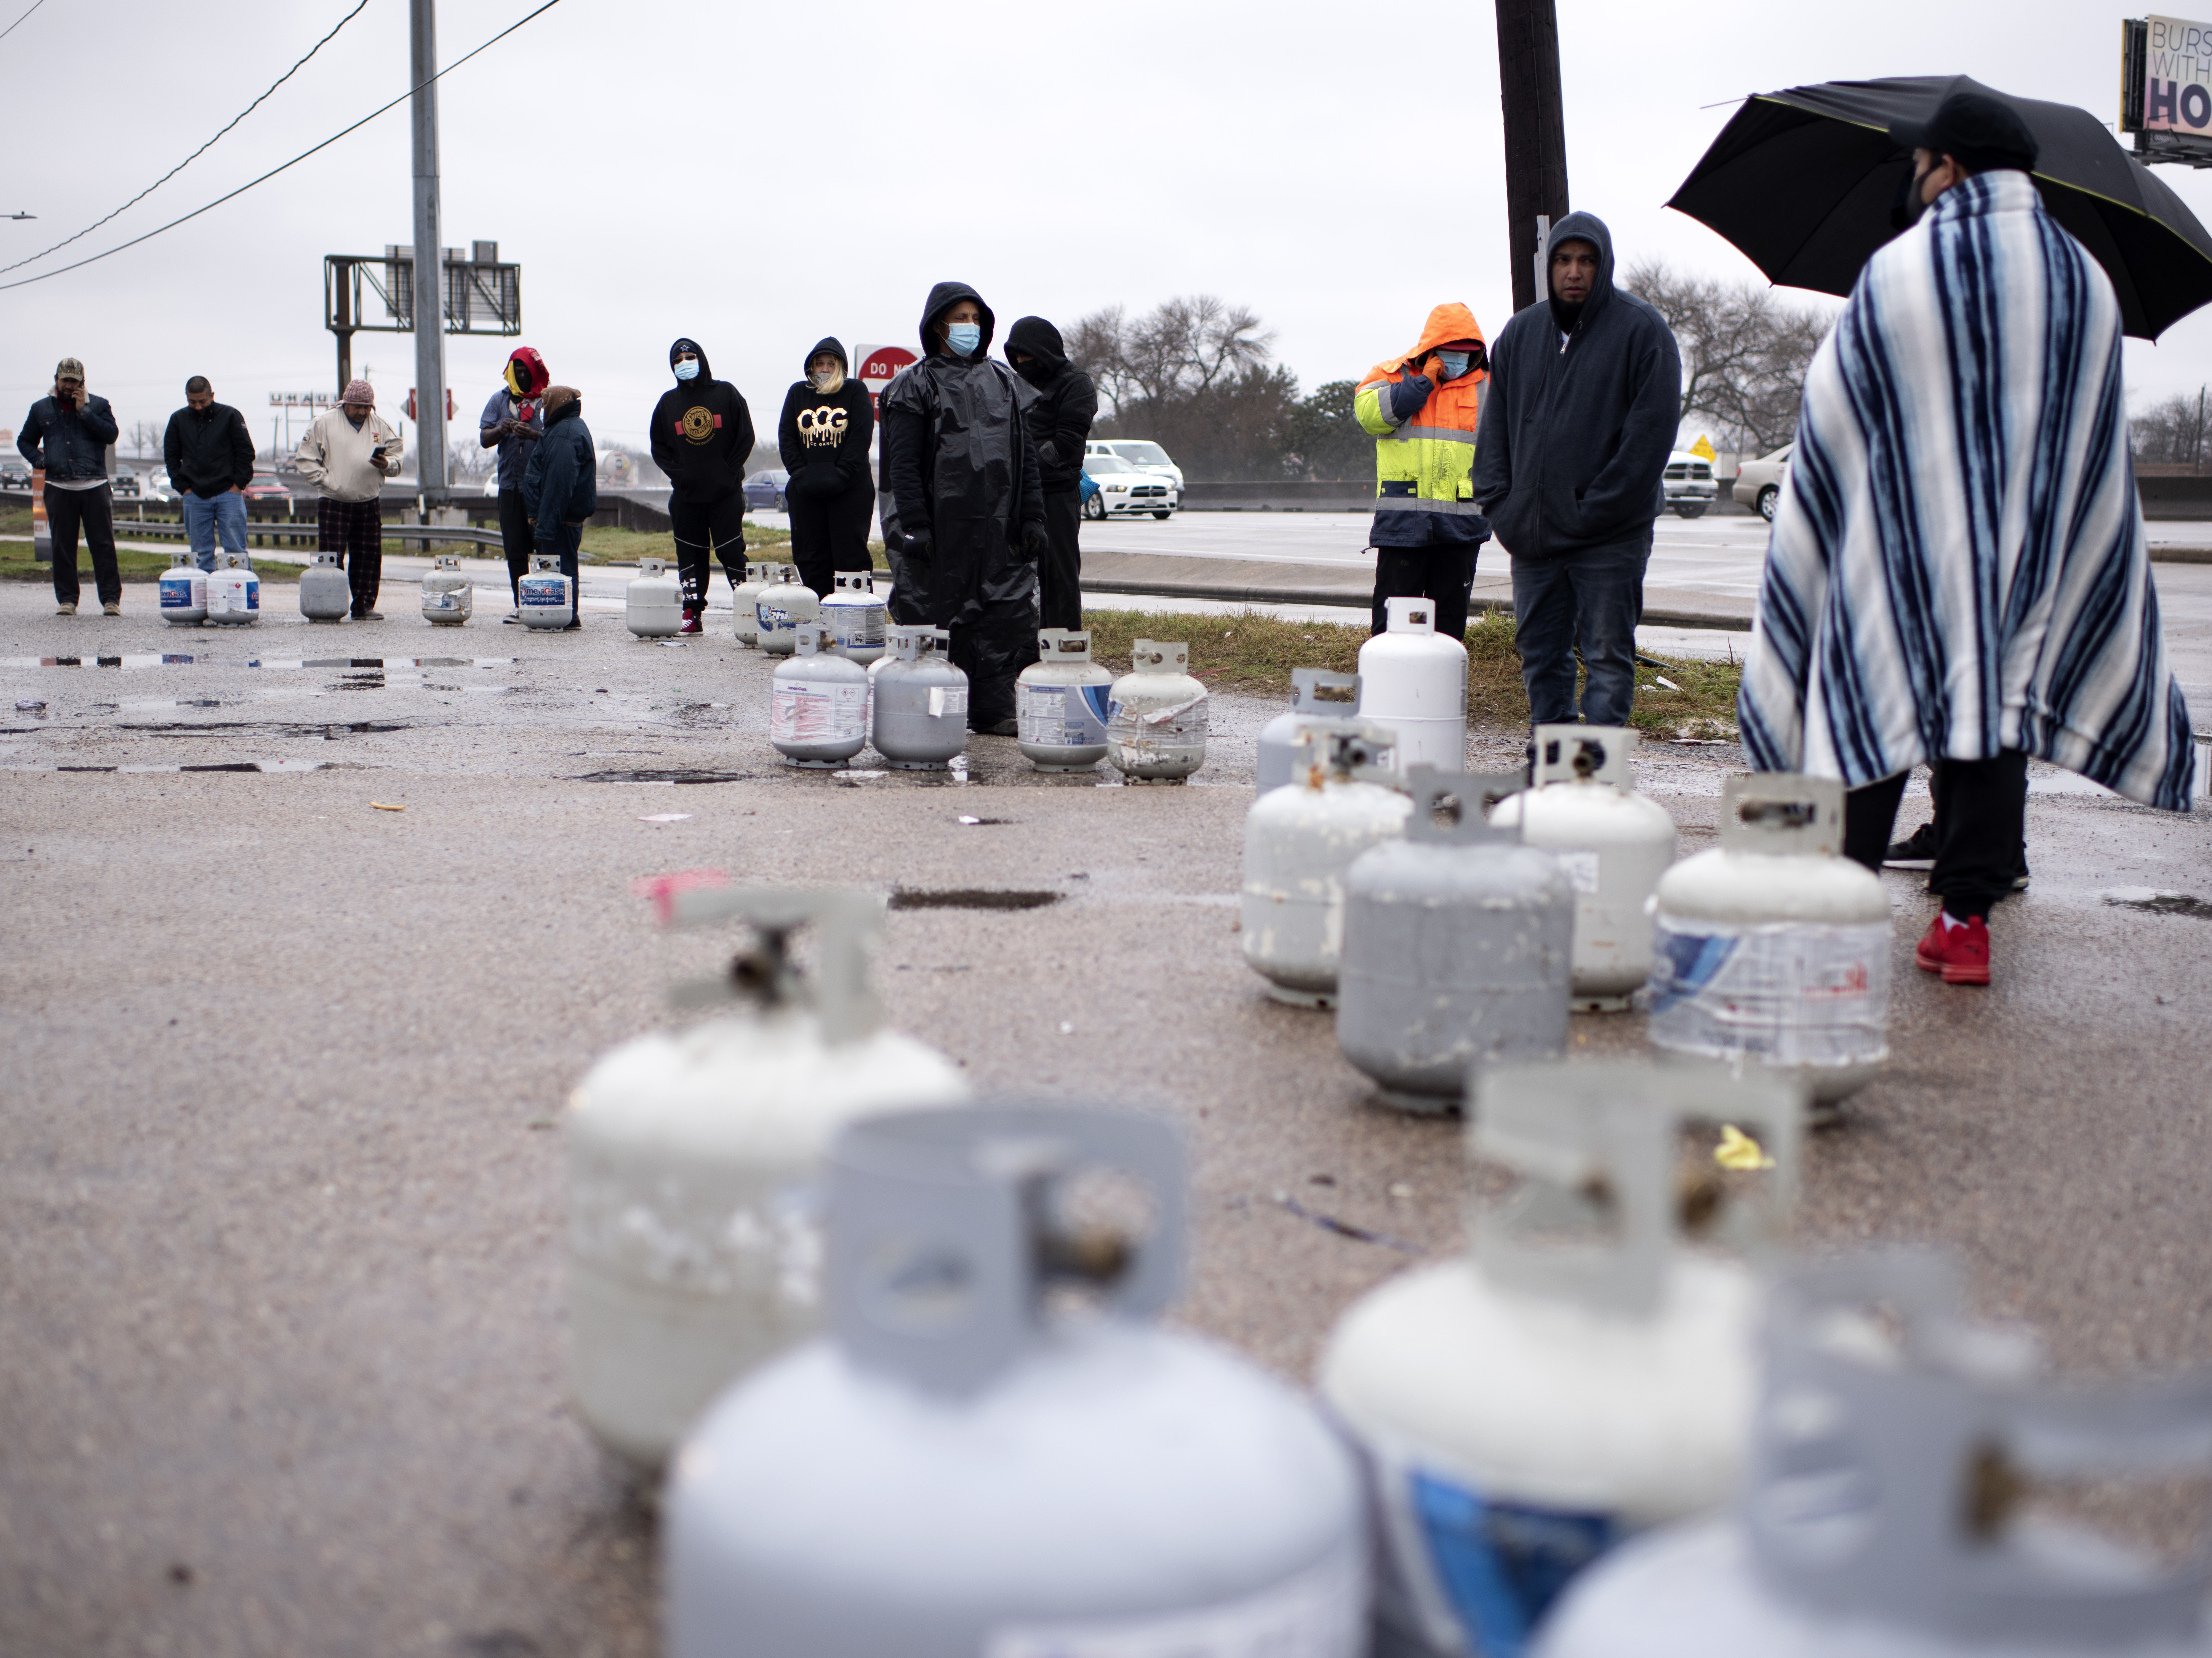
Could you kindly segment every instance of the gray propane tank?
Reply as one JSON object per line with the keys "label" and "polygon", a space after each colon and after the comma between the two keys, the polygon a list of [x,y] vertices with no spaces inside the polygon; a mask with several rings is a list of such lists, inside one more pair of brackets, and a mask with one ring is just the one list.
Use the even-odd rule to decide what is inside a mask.
{"label": "gray propane tank", "polygon": [[1204,765],[1208,730],[1208,695],[1204,683],[1188,674],[1188,647],[1187,643],[1136,640],[1131,672],[1115,680],[1109,689],[1107,727],[1108,760],[1127,777],[1141,781],[1182,781]]}
{"label": "gray propane tank", "polygon": [[[568,1297],[571,1393],[588,1427],[614,1451],[655,1467],[726,1383],[811,1333],[820,1312],[819,1165],[836,1131],[857,1115],[959,1101],[968,1090],[952,1062],[913,1038],[882,1029],[866,970],[869,942],[881,928],[882,899],[864,894],[698,888],[665,895],[667,920],[688,927],[741,917],[757,936],[720,981],[676,987],[674,1005],[720,1011],[688,1028],[641,1035],[604,1055],[572,1095],[565,1127],[568,1162]],[[802,979],[789,950],[793,933],[811,926],[819,942],[816,969]]]}
{"label": "gray propane tank", "polygon": [[779,567],[773,562],[749,562],[745,565],[745,580],[733,588],[732,599],[735,635],[741,645],[758,649],[759,643],[757,602],[760,593],[775,582]]}
{"label": "gray propane tank", "polygon": [[560,568],[558,559],[551,555],[532,553],[530,570],[520,580],[519,606],[525,626],[544,631],[566,628],[576,616],[574,584]]}
{"label": "gray propane tank", "polygon": [[[664,1574],[668,1658],[1352,1658],[1364,1649],[1365,1540],[1352,1459],[1305,1400],[1239,1357],[1152,1322],[1175,1297],[1188,1201],[1180,1138],[1168,1123],[1129,1114],[1038,1105],[918,1113],[854,1125],[830,1155],[827,1333],[729,1391],[684,1442],[670,1480]],[[1140,1185],[1156,1217],[1146,1236],[1076,1230],[1065,1209],[1084,1175]],[[1054,1309],[1069,1291],[1096,1299],[1089,1314]]]}
{"label": "gray propane tank", "polygon": [[625,587],[625,624],[639,638],[675,637],[683,625],[683,591],[678,579],[668,573],[667,561],[645,556],[639,561],[639,575]]}
{"label": "gray propane tank", "polygon": [[[1701,1065],[1550,1062],[1488,1068],[1479,1080],[1468,1151],[1486,1172],[1469,1190],[1468,1255],[1395,1278],[1354,1303],[1334,1332],[1318,1371],[1321,1393],[1362,1452],[1381,1540],[1376,1651],[1438,1658],[1522,1652],[1562,1587],[1628,1533],[1721,1508],[1734,1494],[1748,1441],[1754,1397],[1757,1284],[1750,1266],[1710,1245],[1760,1250],[1786,1232],[1794,1200],[1805,1098],[1795,1084]],[[1724,1165],[1680,1169],[1683,1128],[1723,1127]]]}
{"label": "gray propane tank", "polygon": [[889,630],[889,657],[868,670],[872,699],[872,744],[892,768],[939,771],[964,750],[968,736],[969,677],[951,663],[943,653],[949,648],[950,632],[939,629],[893,625]]}
{"label": "gray propane tank", "polygon": [[1693,1056],[1753,1062],[1806,1078],[1816,1099],[1829,1106],[1873,1080],[1887,1057],[1890,911],[1885,889],[1874,873],[1843,856],[1843,789],[1838,782],[1786,773],[1732,776],[1724,782],[1718,844],[1668,869],[1654,891],[1655,954],[1650,982],[1649,1039],[1660,1048]]}
{"label": "gray propane tank", "polygon": [[351,610],[351,586],[336,553],[319,550],[313,562],[301,570],[298,585],[298,601],[301,613],[310,623],[333,623],[345,620]]}
{"label": "gray propane tank", "polygon": [[1268,981],[1267,995],[1292,1006],[1334,1008],[1344,917],[1343,878],[1353,860],[1371,846],[1401,835],[1412,803],[1395,787],[1391,732],[1381,726],[1333,721],[1297,730],[1297,775],[1284,786],[1261,794],[1246,815],[1239,936],[1245,962]]}
{"label": "gray propane tank", "polygon": [[220,556],[217,569],[208,574],[205,584],[208,623],[224,626],[257,624],[260,618],[260,582],[247,554],[226,553]]}
{"label": "gray propane tank", "polygon": [[455,626],[466,624],[473,612],[473,586],[456,556],[440,556],[434,560],[434,569],[424,576],[421,588],[421,610],[426,621],[435,626]]}
{"label": "gray propane tank", "polygon": [[1460,640],[1436,632],[1434,604],[1425,598],[1392,597],[1385,599],[1386,630],[1364,641],[1358,652],[1363,716],[1395,732],[1401,770],[1424,764],[1450,772],[1465,768],[1468,655]]}
{"label": "gray propane tank", "polygon": [[2201,1374],[2153,1384],[2063,1391],[2036,1380],[2033,1344],[2019,1333],[1973,1327],[1959,1316],[1959,1273],[1948,1260],[1898,1253],[1826,1261],[1788,1273],[1769,1297],[1764,1387],[1742,1497],[1732,1517],[1674,1526],[1626,1545],[1580,1580],[1559,1606],[1535,1649],[1540,1658],[2195,1658],[2212,1653],[2205,1607],[2212,1560],[2200,1547],[2177,1557],[2142,1546],[2142,1535],[2172,1531],[2173,1482],[2201,1484],[2212,1461],[2212,1382]]}
{"label": "gray propane tank", "polygon": [[160,578],[158,591],[159,611],[165,622],[177,625],[196,625],[204,622],[207,615],[206,574],[198,568],[195,554],[185,551],[171,553],[171,566]]}
{"label": "gray propane tank", "polygon": [[1109,693],[1115,676],[1091,659],[1091,635],[1088,631],[1048,629],[1039,630],[1039,660],[1023,670],[1017,681],[1018,749],[1041,772],[1068,772],[1090,769],[1106,756]]}
{"label": "gray propane tank", "polygon": [[1290,712],[1275,716],[1263,727],[1257,740],[1256,787],[1261,793],[1291,782],[1297,765],[1297,733],[1301,729],[1341,730],[1358,718],[1361,683],[1359,677],[1311,668],[1295,668],[1291,673],[1292,684]]}
{"label": "gray propane tank", "polygon": [[866,744],[869,683],[867,671],[856,663],[823,652],[825,629],[818,620],[799,623],[790,631],[796,653],[773,670],[769,732],[773,747],[790,763],[803,768],[830,768],[841,766]]}
{"label": "gray propane tank", "polygon": [[[1345,932],[1338,977],[1337,1035],[1346,1058],[1376,1082],[1383,1100],[1403,1109],[1435,1113],[1459,1106],[1474,1068],[1497,1060],[1557,1058],[1564,1050],[1569,1010],[1575,891],[1555,857],[1520,843],[1519,830],[1486,823],[1482,808],[1525,786],[1519,773],[1461,774],[1419,766],[1403,774],[1413,804],[1403,839],[1382,842],[1359,855],[1345,877]],[[1446,802],[1456,811],[1448,827],[1435,819]]]}
{"label": "gray propane tank", "polygon": [[886,602],[874,593],[872,575],[869,571],[836,573],[831,592],[822,597],[819,616],[827,631],[827,647],[830,653],[864,665],[872,664],[884,656],[888,621]]}
{"label": "gray propane tank", "polygon": [[819,597],[800,582],[797,566],[784,563],[776,567],[775,579],[761,590],[755,601],[758,647],[769,654],[790,655],[796,650],[795,630],[800,624],[819,621]]}

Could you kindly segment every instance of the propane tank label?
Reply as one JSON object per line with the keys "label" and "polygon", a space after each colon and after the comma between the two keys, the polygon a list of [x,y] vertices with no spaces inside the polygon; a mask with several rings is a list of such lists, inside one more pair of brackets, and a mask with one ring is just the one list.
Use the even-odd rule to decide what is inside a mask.
{"label": "propane tank label", "polygon": [[1828,1066],[1878,1061],[1887,1056],[1886,1027],[1889,987],[1889,929],[1886,923],[1741,926],[1671,919],[1657,916],[1650,988],[1650,1038],[1657,1046],[1722,1058],[1746,1053],[1778,1064]]}
{"label": "propane tank label", "polygon": [[522,605],[561,608],[568,603],[565,577],[526,577],[520,583],[520,602]]}
{"label": "propane tank label", "polygon": [[1018,740],[1044,746],[1085,746],[1105,742],[1109,686],[1026,686],[1017,683]]}
{"label": "propane tank label", "polygon": [[848,740],[865,735],[868,686],[865,683],[808,682],[779,678],[773,686],[770,712],[771,742],[799,744]]}
{"label": "propane tank label", "polygon": [[185,576],[163,576],[159,583],[159,605],[164,609],[186,609],[194,607],[191,579]]}
{"label": "propane tank label", "polygon": [[962,684],[933,686],[928,689],[927,711],[930,718],[939,718],[957,715],[964,717],[969,710],[969,686]]}
{"label": "propane tank label", "polygon": [[773,606],[756,603],[756,619],[759,631],[767,634],[793,629],[796,625],[790,611],[781,606]]}
{"label": "propane tank label", "polygon": [[1577,894],[1595,895],[1600,890],[1601,854],[1592,850],[1552,850],[1552,854],[1569,877]]}
{"label": "propane tank label", "polygon": [[835,643],[843,647],[869,647],[883,645],[885,635],[885,614],[883,609],[872,606],[833,605],[823,607],[825,614],[830,615]]}
{"label": "propane tank label", "polygon": [[1403,1574],[1419,1602],[1426,1602],[1431,1619],[1440,1610],[1459,1626],[1460,1640],[1452,1644],[1493,1658],[1521,1658],[1538,1623],[1572,1578],[1618,1541],[1622,1531],[1613,1516],[1489,1500],[1455,1482],[1416,1471],[1399,1481],[1389,1502],[1398,1510],[1386,1531],[1395,1539],[1418,1537],[1422,1556]]}
{"label": "propane tank label", "polygon": [[984,1643],[983,1658],[1350,1658],[1366,1650],[1366,1574],[1362,1558],[1348,1550],[1283,1584],[1239,1601],[1178,1613],[1136,1619],[1012,1625],[993,1631]]}

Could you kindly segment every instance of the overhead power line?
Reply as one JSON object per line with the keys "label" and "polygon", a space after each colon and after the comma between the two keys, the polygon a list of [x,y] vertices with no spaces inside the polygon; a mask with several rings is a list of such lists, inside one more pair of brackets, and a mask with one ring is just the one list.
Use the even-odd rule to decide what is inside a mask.
{"label": "overhead power line", "polygon": [[368,3],[368,0],[362,0],[307,52],[236,117],[172,169],[121,206],[85,228],[43,251],[0,268],[0,276],[43,258],[99,228],[140,201],[184,169],[245,118],[311,59]]}
{"label": "overhead power line", "polygon": [[41,282],[95,263],[166,233],[246,192],[313,156],[411,98],[415,93],[441,78],[559,3],[561,0],[545,0],[544,3],[426,80],[345,128],[262,175],[194,210],[130,240],[57,269],[0,285],[2,292]]}
{"label": "overhead power line", "polygon": [[3,39],[44,3],[46,0],[33,0],[33,3],[3,30],[0,30],[0,39]]}

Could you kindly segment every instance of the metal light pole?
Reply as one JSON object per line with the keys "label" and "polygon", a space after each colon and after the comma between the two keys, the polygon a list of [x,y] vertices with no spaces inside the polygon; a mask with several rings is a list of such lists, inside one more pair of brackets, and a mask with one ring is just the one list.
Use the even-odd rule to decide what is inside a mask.
{"label": "metal light pole", "polygon": [[414,199],[413,308],[417,401],[417,476],[425,507],[447,501],[445,409],[443,270],[439,190],[437,94],[431,78],[437,73],[434,34],[434,0],[410,0]]}
{"label": "metal light pole", "polygon": [[1539,219],[1555,222],[1569,211],[1559,34],[1553,0],[1495,0],[1504,131],[1509,233],[1515,307],[1517,312],[1546,295],[1536,281]]}

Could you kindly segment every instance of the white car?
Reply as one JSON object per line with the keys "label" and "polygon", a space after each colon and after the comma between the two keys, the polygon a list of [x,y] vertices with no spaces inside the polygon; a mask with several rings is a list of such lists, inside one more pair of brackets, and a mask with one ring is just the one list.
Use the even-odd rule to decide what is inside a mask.
{"label": "white car", "polygon": [[1179,498],[1185,487],[1184,475],[1161,446],[1150,440],[1119,438],[1088,440],[1086,443],[1086,456],[1115,455],[1142,470],[1164,474],[1172,480]]}
{"label": "white car", "polygon": [[1164,473],[1142,470],[1112,452],[1087,454],[1083,469],[1098,486],[1083,508],[1085,516],[1094,520],[1146,514],[1164,521],[1180,505],[1181,489],[1177,482]]}
{"label": "white car", "polygon": [[1771,522],[1794,447],[1794,442],[1755,460],[1742,463],[1732,491],[1735,499],[1740,503],[1752,507],[1764,519]]}
{"label": "white car", "polygon": [[1710,461],[1687,450],[1671,452],[1663,473],[1662,487],[1667,507],[1683,519],[1694,519],[1702,515],[1717,497],[1717,487]]}

